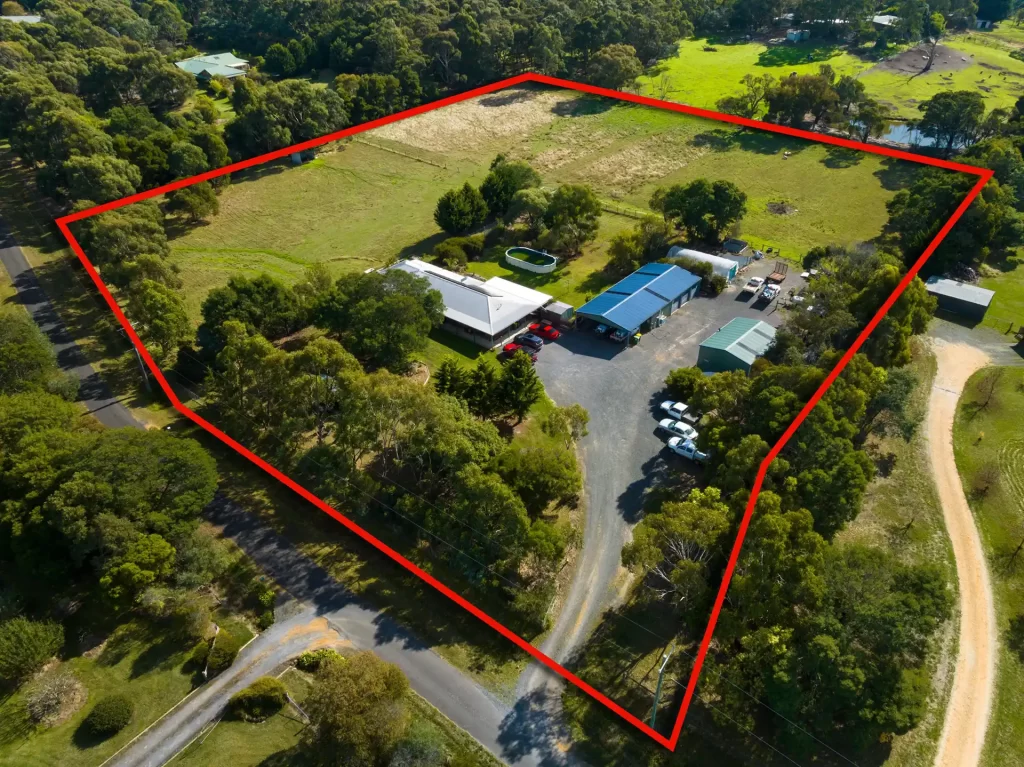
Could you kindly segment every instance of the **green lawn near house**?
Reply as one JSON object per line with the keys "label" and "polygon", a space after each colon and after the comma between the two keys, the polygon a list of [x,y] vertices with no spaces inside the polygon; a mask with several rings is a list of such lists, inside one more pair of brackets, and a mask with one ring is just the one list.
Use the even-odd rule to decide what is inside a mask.
{"label": "green lawn near house", "polygon": [[[7,697],[0,706],[0,765],[7,767],[80,767],[96,767],[183,698],[192,688],[192,670],[186,665],[191,649],[141,624],[127,623],[118,628],[99,649],[82,656],[71,658],[62,665],[73,673],[89,693],[85,704],[66,722],[50,729],[37,728],[28,716],[23,691]],[[132,699],[135,713],[130,724],[117,735],[98,743],[78,731],[81,723],[98,699],[111,694],[123,694]]]}
{"label": "green lawn near house", "polygon": [[1024,408],[1024,367],[1003,368],[989,367],[972,376],[959,403],[953,434],[957,465],[988,559],[991,581],[996,599],[997,627],[1000,639],[995,698],[982,761],[986,767],[1024,763],[1024,624],[1016,623],[1024,613],[1024,550],[1013,554],[1024,539],[1024,424],[1019,416]]}

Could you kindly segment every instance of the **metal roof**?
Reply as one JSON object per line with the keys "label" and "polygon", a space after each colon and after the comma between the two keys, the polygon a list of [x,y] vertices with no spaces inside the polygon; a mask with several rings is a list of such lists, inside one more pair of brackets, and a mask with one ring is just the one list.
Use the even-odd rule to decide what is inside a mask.
{"label": "metal roof", "polygon": [[726,351],[749,365],[758,357],[765,353],[775,338],[776,329],[763,321],[750,318],[736,317],[699,345],[702,347]]}
{"label": "metal roof", "polygon": [[394,264],[390,269],[399,269],[428,280],[432,288],[441,293],[445,306],[444,317],[492,336],[496,334],[545,305],[551,300],[550,296],[504,279],[495,277],[485,281],[469,275],[462,275],[417,259],[408,259]]}
{"label": "metal roof", "polygon": [[228,78],[236,77],[244,75],[248,62],[229,53],[206,54],[193,57],[176,62],[177,67],[194,75],[206,73],[210,76],[222,76]]}
{"label": "metal roof", "polygon": [[957,299],[988,308],[994,295],[994,291],[959,281],[933,276],[926,281],[926,288],[929,293]]}
{"label": "metal roof", "polygon": [[668,253],[668,258],[678,258],[683,257],[711,264],[714,273],[719,274],[727,279],[731,279],[734,275],[737,269],[737,262],[725,257],[709,254],[700,251],[679,247],[681,246],[673,246]]}
{"label": "metal roof", "polygon": [[596,316],[631,333],[636,331],[647,320],[672,301],[676,300],[700,282],[700,278],[681,268],[671,264],[651,263],[640,268],[579,308],[576,313]]}
{"label": "metal roof", "polygon": [[10,16],[0,16],[0,20],[9,21],[14,23],[33,24],[39,23],[42,21],[42,17],[38,15],[14,15]]}

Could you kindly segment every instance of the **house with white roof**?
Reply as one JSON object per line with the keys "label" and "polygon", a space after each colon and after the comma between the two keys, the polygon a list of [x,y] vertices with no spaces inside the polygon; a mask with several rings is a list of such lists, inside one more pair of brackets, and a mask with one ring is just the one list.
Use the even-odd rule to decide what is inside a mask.
{"label": "house with white roof", "polygon": [[205,54],[178,61],[175,65],[179,68],[192,74],[199,80],[209,80],[216,76],[220,76],[229,79],[244,76],[249,67],[249,62],[229,52],[216,54]]}
{"label": "house with white roof", "polygon": [[445,305],[443,326],[446,330],[486,348],[497,346],[521,331],[535,313],[552,301],[553,297],[495,276],[485,281],[471,275],[462,275],[417,259],[408,259],[396,263],[386,269],[399,269],[428,280],[432,288],[441,293]]}

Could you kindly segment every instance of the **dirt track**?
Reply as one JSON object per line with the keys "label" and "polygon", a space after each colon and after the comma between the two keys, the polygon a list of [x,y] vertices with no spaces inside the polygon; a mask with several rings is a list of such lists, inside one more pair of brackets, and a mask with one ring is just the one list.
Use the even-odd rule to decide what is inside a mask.
{"label": "dirt track", "polygon": [[935,340],[935,350],[938,367],[928,406],[927,427],[930,460],[955,558],[958,578],[960,618],[959,649],[952,688],[934,767],[978,767],[990,714],[994,689],[997,642],[993,601],[987,565],[977,529],[960,481],[953,453],[952,430],[958,400],[969,377],[977,370],[989,363],[989,357],[982,351],[968,345]]}

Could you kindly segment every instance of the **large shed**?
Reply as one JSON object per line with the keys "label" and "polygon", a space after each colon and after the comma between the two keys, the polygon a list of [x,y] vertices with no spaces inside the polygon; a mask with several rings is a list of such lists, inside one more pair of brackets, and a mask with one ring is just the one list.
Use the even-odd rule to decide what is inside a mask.
{"label": "large shed", "polygon": [[620,329],[631,335],[635,333],[649,320],[666,317],[694,297],[699,289],[701,278],[677,266],[660,263],[651,263],[642,267],[589,301],[577,310],[577,316]]}
{"label": "large shed", "polygon": [[926,283],[926,288],[928,292],[936,297],[940,309],[978,321],[983,319],[989,307],[994,296],[994,291],[958,281],[937,276],[931,276]]}
{"label": "large shed", "polygon": [[742,370],[749,373],[751,367],[756,358],[762,356],[773,343],[777,329],[762,321],[750,318],[736,317],[699,345],[697,367],[706,372],[721,372],[735,370]]}
{"label": "large shed", "polygon": [[738,266],[736,262],[731,259],[677,246],[673,246],[668,253],[668,258],[689,258],[697,261],[711,264],[714,273],[720,275],[730,281],[736,277]]}

